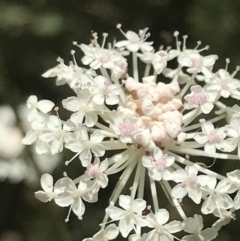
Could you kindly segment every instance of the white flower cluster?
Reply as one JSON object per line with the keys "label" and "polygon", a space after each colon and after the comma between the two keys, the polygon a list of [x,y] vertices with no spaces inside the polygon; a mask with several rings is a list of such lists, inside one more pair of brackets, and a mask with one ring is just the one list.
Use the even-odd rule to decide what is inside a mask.
{"label": "white flower cluster", "polygon": [[[38,101],[36,96],[30,96],[27,102],[30,110],[29,120],[32,127],[23,140],[23,144],[30,145],[35,142],[36,152],[40,154],[48,152],[54,154],[62,152],[64,147],[75,153],[72,159],[66,161],[66,165],[78,157],[86,170],[84,174],[73,180],[66,175],[54,184],[52,175],[44,174],[41,179],[42,191],[36,192],[36,198],[43,202],[54,200],[58,206],[69,207],[68,219],[72,210],[81,220],[85,212],[85,202],[97,202],[99,189],[108,187],[108,176],[122,171],[121,177],[113,193],[99,232],[84,241],[113,240],[120,234],[130,240],[153,241],[157,240],[166,241],[178,240],[191,241],[213,240],[217,235],[220,228],[234,218],[234,211],[240,208],[240,170],[233,170],[224,176],[215,172],[204,163],[204,157],[236,161],[240,159],[240,107],[236,105],[232,107],[224,105],[224,98],[240,99],[240,81],[234,77],[240,68],[231,74],[228,73],[228,58],[225,70],[212,71],[218,57],[214,55],[203,56],[202,52],[209,47],[199,49],[200,41],[195,49],[186,49],[187,36],[183,36],[183,43],[178,40],[178,32],[173,33],[176,39],[176,49],[170,49],[155,51],[151,42],[146,42],[150,35],[147,28],[136,33],[131,31],[124,33],[119,23],[118,27],[126,39],[105,47],[107,34],[103,34],[103,43],[99,45],[97,32],[92,34],[93,38],[89,45],[73,43],[85,53],[82,62],[87,68],[79,67],[72,50],[73,62],[66,66],[61,58],[57,66],[43,74],[44,77],[57,77],[57,84],[68,84],[73,91],[73,95],[62,101],[63,107],[72,113],[68,120],[61,120],[55,106],[56,116],[51,113],[55,104],[48,100]],[[169,212],[162,207],[157,186],[161,187],[179,214],[180,221],[173,220],[169,222]],[[183,209],[186,196],[199,206],[199,213],[191,217],[187,217]],[[213,214],[217,221],[209,228],[203,230],[203,219],[201,215]],[[147,200],[144,191],[146,183],[150,183],[152,200]],[[146,64],[144,75],[140,78],[138,60]],[[132,75],[128,70],[128,57],[132,55]],[[123,195],[123,189],[127,184],[130,189],[129,195]],[[168,62],[177,62],[177,69],[170,69]],[[184,237],[179,237],[180,230],[186,233]],[[129,183],[132,173],[134,177],[132,185]],[[145,176],[149,176],[149,182],[145,181]],[[110,151],[109,158],[103,158]],[[117,223],[106,226],[110,222]],[[110,156],[116,150],[117,154]],[[147,205],[147,201],[153,205]]]}

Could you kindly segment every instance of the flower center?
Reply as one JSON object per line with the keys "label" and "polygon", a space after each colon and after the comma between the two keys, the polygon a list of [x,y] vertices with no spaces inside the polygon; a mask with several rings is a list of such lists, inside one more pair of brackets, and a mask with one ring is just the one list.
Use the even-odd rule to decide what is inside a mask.
{"label": "flower center", "polygon": [[221,143],[222,139],[219,135],[218,136],[215,130],[212,130],[208,135],[208,141],[210,144],[217,143]]}
{"label": "flower center", "polygon": [[155,228],[157,233],[161,234],[164,233],[164,229],[162,225],[160,224],[156,224]]}
{"label": "flower center", "polygon": [[191,61],[191,67],[195,68],[200,69],[202,68],[204,63],[203,58],[204,57],[201,57],[197,58],[192,58]]}
{"label": "flower center", "polygon": [[109,61],[111,58],[110,54],[104,53],[106,54],[103,54],[100,58],[100,62],[105,63],[109,62]]}
{"label": "flower center", "polygon": [[167,156],[163,155],[165,156],[163,156],[157,160],[155,162],[156,169],[160,172],[164,171],[164,170],[166,167],[167,160]]}
{"label": "flower center", "polygon": [[194,93],[193,95],[189,97],[189,102],[192,104],[196,105],[200,105],[206,102],[207,100],[207,96],[206,94],[202,92],[197,92],[199,93]]}
{"label": "flower center", "polygon": [[134,129],[134,124],[132,123],[123,123],[119,124],[119,129],[122,136],[127,135],[131,134],[131,133]]}
{"label": "flower center", "polygon": [[131,34],[130,39],[129,37],[129,41],[132,43],[136,43],[139,42],[139,38],[137,34]]}
{"label": "flower center", "polygon": [[86,173],[91,177],[94,177],[98,175],[99,173],[99,169],[97,165],[89,164],[87,167]]}
{"label": "flower center", "polygon": [[221,79],[220,83],[222,88],[225,88],[223,89],[227,88],[229,82],[228,79]]}
{"label": "flower center", "polygon": [[127,209],[125,213],[125,218],[128,219],[133,219],[134,218],[134,214],[132,210],[131,209]]}

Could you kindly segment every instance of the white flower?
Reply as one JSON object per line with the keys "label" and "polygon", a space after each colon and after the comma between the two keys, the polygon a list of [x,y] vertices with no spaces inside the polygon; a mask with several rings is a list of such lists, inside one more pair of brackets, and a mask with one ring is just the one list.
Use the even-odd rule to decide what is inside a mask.
{"label": "white flower", "polygon": [[230,152],[236,149],[237,146],[237,150],[239,158],[240,158],[240,125],[236,126],[232,125],[229,126],[228,125],[226,129],[227,131],[227,135],[231,138],[226,139],[226,141],[228,145],[225,149],[226,151]]}
{"label": "white flower", "polygon": [[123,237],[127,237],[131,230],[136,228],[134,227],[139,226],[141,227],[146,226],[146,221],[141,214],[142,214],[142,212],[146,207],[146,201],[141,199],[138,199],[132,200],[130,196],[123,195],[119,195],[119,204],[123,209],[114,206],[110,206],[106,209],[106,213],[108,213],[111,219],[114,220],[120,220],[119,223],[119,228],[121,233]]}
{"label": "white flower", "polygon": [[168,53],[165,51],[159,51],[154,54],[154,57],[152,61],[153,67],[156,73],[159,74],[160,74],[167,65],[168,57]]}
{"label": "white flower", "polygon": [[120,92],[119,88],[120,87],[115,84],[111,84],[105,77],[101,76],[97,76],[94,80],[95,86],[91,87],[91,93],[93,96],[93,102],[97,105],[103,105],[105,100],[107,105],[113,105],[118,104],[119,100],[119,98],[118,96]]}
{"label": "white flower", "polygon": [[84,89],[80,91],[79,90],[78,97],[70,97],[62,101],[64,107],[68,110],[77,113],[72,114],[70,119],[76,124],[81,124],[83,123],[83,119],[85,116],[85,123],[87,127],[91,127],[95,125],[98,119],[97,115],[96,110],[100,110],[100,107],[93,103],[91,94],[90,93],[88,89]]}
{"label": "white flower", "polygon": [[224,226],[230,223],[230,221],[235,219],[234,208],[232,208],[232,209],[228,211],[229,210],[219,209],[221,210],[215,209],[216,210],[212,213],[216,216],[220,218],[215,222],[213,223],[212,227],[218,231],[223,227],[221,226]]}
{"label": "white flower", "polygon": [[98,157],[96,157],[93,164],[89,164],[87,167],[87,170],[85,171],[85,175],[82,176],[83,179],[89,179],[94,180],[98,187],[102,188],[106,188],[108,184],[108,178],[106,174],[103,173],[107,170],[107,169],[109,165],[108,160],[107,158],[101,162],[100,161]]}
{"label": "white flower", "polygon": [[199,143],[200,144],[206,144],[204,145],[204,149],[207,153],[211,154],[215,154],[216,153],[216,149],[221,150],[225,150],[225,145],[224,138],[226,137],[227,133],[225,128],[223,128],[215,129],[212,123],[208,122],[206,122],[202,124],[202,133],[199,133],[194,136],[195,141]]}
{"label": "white flower", "polygon": [[55,198],[55,200],[56,204],[62,207],[66,207],[71,205],[70,209],[80,218],[82,217],[85,212],[85,206],[82,200],[82,199],[90,203],[97,202],[97,193],[93,193],[91,192],[92,182],[88,181],[82,181],[81,179],[77,187],[71,179],[67,177],[65,177],[60,179],[56,182],[54,186],[54,190],[59,193],[57,198]]}
{"label": "white flower", "polygon": [[217,92],[211,92],[203,90],[201,86],[197,85],[198,86],[193,86],[189,89],[191,89],[191,93],[185,96],[184,99],[188,102],[185,104],[185,108],[188,109],[196,108],[196,107],[200,106],[201,109],[204,114],[206,114],[210,113],[214,106],[214,104],[213,104],[216,98],[217,94]]}
{"label": "white flower", "polygon": [[66,125],[62,125],[62,121],[57,116],[53,116],[53,115],[49,117],[47,124],[48,129],[41,134],[39,135],[39,139],[48,143],[51,142],[51,152],[53,155],[57,153],[62,152],[63,148],[63,145],[64,141],[68,141],[71,140],[71,135],[67,134],[69,133],[67,132],[71,130]]}
{"label": "white flower", "polygon": [[210,241],[217,237],[218,232],[213,228],[208,228],[204,230],[202,230],[203,228],[203,221],[202,216],[195,214],[193,219],[192,217],[185,219],[184,222],[185,225],[183,230],[186,232],[192,234],[183,237],[182,240],[189,241]]}
{"label": "white flower", "polygon": [[213,75],[211,71],[212,68],[216,61],[218,57],[215,55],[211,55],[203,57],[198,53],[192,53],[188,55],[181,58],[181,64],[184,66],[189,67],[187,70],[187,72],[192,73],[197,73],[202,72],[205,76],[206,77],[212,77]]}
{"label": "white flower", "polygon": [[209,82],[209,84],[207,88],[207,90],[211,90],[218,91],[222,97],[227,98],[230,96],[233,98],[238,99],[240,99],[240,90],[239,92],[240,85],[240,81],[236,79],[233,78],[226,70],[222,69],[221,68],[213,78],[211,82]]}
{"label": "white flower", "polygon": [[173,176],[171,172],[167,169],[169,167],[174,163],[175,159],[174,157],[165,155],[163,153],[159,148],[155,148],[155,149],[153,153],[153,157],[151,156],[152,157],[143,156],[142,161],[143,166],[147,168],[148,170],[149,175],[153,180],[160,181],[161,179],[168,180],[172,180]]}
{"label": "white flower", "polygon": [[127,40],[120,41],[115,44],[115,47],[119,48],[126,47],[129,51],[133,52],[137,52],[140,48],[144,53],[145,51],[150,52],[153,50],[153,47],[151,46],[153,42],[145,42],[145,41],[148,36],[148,34],[146,34],[148,29],[147,28],[139,31],[139,35],[132,31],[127,31],[126,35],[123,31],[121,31],[127,39]]}
{"label": "white flower", "polygon": [[234,209],[236,210],[240,209],[240,170],[238,169],[239,170],[235,170],[231,172],[229,172],[227,173],[227,177],[231,180],[232,184],[231,190],[233,189],[234,192],[237,191],[237,193],[234,199]]}
{"label": "white flower", "polygon": [[51,201],[51,200],[56,198],[58,194],[54,189],[53,186],[53,177],[49,174],[43,174],[41,178],[41,185],[44,191],[39,191],[35,192],[35,197],[42,202],[46,202]]}
{"label": "white flower", "polygon": [[41,116],[37,116],[33,121],[31,124],[32,130],[29,130],[26,135],[22,140],[22,143],[25,145],[30,145],[36,142],[35,145],[36,152],[39,154],[43,154],[48,152],[50,148],[49,144],[44,141],[40,140],[39,137],[43,132],[45,129],[45,119]]}
{"label": "white flower", "polygon": [[148,233],[148,237],[147,237],[146,241],[163,240],[173,241],[174,239],[172,233],[175,233],[181,231],[183,227],[182,223],[179,221],[173,221],[167,224],[166,224],[169,219],[169,212],[165,209],[160,209],[155,212],[155,216],[152,212],[147,215],[146,218],[148,222],[147,226],[154,229]]}
{"label": "white flower", "polygon": [[204,175],[197,176],[198,172],[197,168],[194,166],[188,166],[183,170],[178,170],[173,173],[175,182],[182,182],[173,188],[171,193],[173,197],[180,199],[181,199],[187,195],[196,203],[199,204],[201,200],[202,196],[201,186],[205,186],[209,179],[208,176]]}
{"label": "white flower", "polygon": [[105,241],[112,240],[116,238],[117,238],[117,237],[119,233],[119,229],[115,224],[111,224],[104,229],[102,229],[93,236],[93,238],[86,238],[82,241]]}
{"label": "white flower", "polygon": [[28,98],[27,103],[28,110],[29,108],[31,112],[29,113],[28,118],[29,121],[33,121],[41,112],[45,114],[51,111],[54,106],[54,104],[53,102],[48,100],[44,100],[38,101],[38,100],[37,96],[33,95],[32,95]]}
{"label": "white flower", "polygon": [[138,119],[133,117],[124,118],[123,114],[122,112],[118,112],[114,117],[114,123],[112,123],[110,124],[110,128],[119,136],[120,140],[124,143],[132,143],[132,139],[131,136],[137,128],[136,129],[137,125]]}
{"label": "white flower", "polygon": [[68,66],[64,64],[64,63],[63,59],[59,58],[58,59],[59,64],[55,67],[50,69],[43,74],[42,75],[44,78],[57,77],[56,82],[57,85],[62,85],[66,83],[66,80],[64,76],[67,71],[68,73]]}
{"label": "white flower", "polygon": [[223,209],[228,209],[233,207],[233,202],[230,196],[227,194],[231,186],[231,182],[226,178],[222,180],[217,184],[217,179],[213,177],[211,177],[209,181],[208,181],[206,185],[207,187],[206,192],[207,196],[204,202],[203,203],[201,210],[203,214],[207,214],[211,213],[216,209],[214,208]]}
{"label": "white flower", "polygon": [[92,155],[91,151],[93,152],[95,156],[99,157],[104,155],[105,151],[103,146],[101,143],[104,137],[102,133],[98,130],[93,133],[90,137],[90,141],[88,135],[86,128],[82,127],[77,131],[76,135],[80,138],[75,140],[70,141],[66,144],[66,148],[67,148],[74,152],[78,153],[83,166],[85,167],[89,165],[91,161]]}
{"label": "white flower", "polygon": [[91,68],[95,70],[99,69],[101,67],[109,69],[113,69],[115,65],[115,62],[119,61],[123,59],[124,59],[120,54],[113,50],[111,50],[100,48],[100,46],[95,47],[91,45],[89,45],[81,44],[80,47],[82,51],[83,51],[85,55],[82,59],[83,64],[86,65],[90,65]]}

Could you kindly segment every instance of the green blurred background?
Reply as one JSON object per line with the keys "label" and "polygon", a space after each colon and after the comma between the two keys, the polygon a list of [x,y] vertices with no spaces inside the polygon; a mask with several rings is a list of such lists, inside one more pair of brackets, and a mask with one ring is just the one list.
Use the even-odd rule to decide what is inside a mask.
{"label": "green blurred background", "polygon": [[[71,92],[66,86],[56,87],[54,80],[44,79],[40,76],[46,70],[55,66],[57,57],[60,56],[68,62],[71,58],[70,50],[74,48],[71,42],[88,43],[91,36],[91,31],[109,32],[109,41],[112,41],[114,36],[123,38],[115,27],[117,23],[122,23],[123,29],[136,31],[144,27],[149,27],[151,34],[151,40],[155,42],[155,48],[160,45],[169,46],[174,46],[175,42],[172,36],[173,31],[177,30],[182,34],[190,35],[186,43],[190,47],[195,47],[198,40],[202,40],[203,46],[210,45],[209,53],[218,54],[220,58],[215,65],[219,68],[225,66],[225,60],[228,56],[231,60],[230,72],[234,70],[236,65],[240,64],[240,0],[234,0],[223,1],[217,0],[85,0],[0,0],[0,104],[6,104],[12,106],[15,111],[19,104],[25,102],[29,95],[34,94],[42,98],[51,99],[60,106],[61,99],[68,97]],[[88,209],[83,221],[79,221],[72,215],[69,223],[63,223],[68,211],[57,207],[53,203],[43,204],[34,199],[34,191],[38,190],[40,186],[27,184],[23,181],[14,183],[7,179],[0,183],[0,241],[76,241],[92,235],[99,229],[96,224],[101,222],[110,194],[118,177],[113,177],[109,189],[100,192],[99,201],[96,205],[87,205]],[[236,220],[228,226],[223,228],[216,241],[240,240],[240,233],[239,229],[240,221]],[[62,175],[63,166],[59,165],[53,174],[56,178]],[[220,161],[218,169],[224,171],[226,162]],[[79,50],[76,55],[80,63],[81,54]]]}

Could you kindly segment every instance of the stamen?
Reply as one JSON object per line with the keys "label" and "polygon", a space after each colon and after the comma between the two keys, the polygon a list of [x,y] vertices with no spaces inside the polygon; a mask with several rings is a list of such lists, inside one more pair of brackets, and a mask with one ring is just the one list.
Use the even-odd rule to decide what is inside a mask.
{"label": "stamen", "polygon": [[188,37],[189,36],[185,35],[181,38],[183,38],[183,52],[186,48],[186,40]]}
{"label": "stamen", "polygon": [[196,51],[201,44],[201,41],[197,41],[197,47],[196,45],[195,49]]}
{"label": "stamen", "polygon": [[70,162],[71,163],[81,152],[78,152],[77,154],[73,156],[70,160],[65,161],[65,165],[68,166]]}
{"label": "stamen", "polygon": [[230,59],[228,58],[227,57],[225,61],[226,61],[225,71],[226,70],[227,71],[228,70],[228,66],[230,62]]}
{"label": "stamen", "polygon": [[173,35],[175,37],[176,41],[176,46],[179,51],[180,51],[180,48],[178,47],[180,47],[178,38],[179,34],[178,30],[177,32],[176,30]]}
{"label": "stamen", "polygon": [[72,203],[69,209],[67,217],[66,216],[65,222],[68,222],[69,220],[70,215],[72,208],[73,204]]}
{"label": "stamen", "polygon": [[240,66],[237,66],[235,71],[234,71],[231,76],[233,79],[238,72],[239,72],[240,68]]}
{"label": "stamen", "polygon": [[106,41],[107,36],[108,38],[108,33],[103,33],[103,40],[101,48],[102,47],[103,49]]}
{"label": "stamen", "polygon": [[125,38],[126,36],[126,35],[123,31],[121,27],[123,26],[119,23],[118,25],[117,23],[117,27],[116,25],[117,29],[121,30],[120,31],[124,36]]}
{"label": "stamen", "polygon": [[71,54],[73,57],[73,61],[76,66],[78,66],[77,62],[76,61],[75,54],[75,50],[71,50]]}

